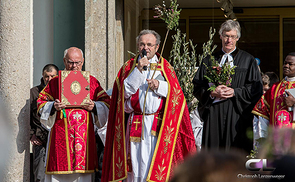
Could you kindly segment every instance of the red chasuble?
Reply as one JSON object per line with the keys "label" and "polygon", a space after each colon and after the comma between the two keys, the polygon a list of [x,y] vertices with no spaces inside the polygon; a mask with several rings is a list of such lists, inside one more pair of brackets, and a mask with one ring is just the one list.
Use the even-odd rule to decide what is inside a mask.
{"label": "red chasuble", "polygon": [[[46,166],[46,174],[61,174],[84,173],[93,173],[97,168],[97,156],[93,120],[90,112],[81,108],[75,107],[77,108],[68,108],[57,112],[55,123],[50,132]],[[47,101],[53,101],[59,98],[58,76],[52,79],[48,84],[40,93],[37,101],[38,111],[45,105]],[[104,102],[108,108],[110,103],[110,98],[102,88],[96,78],[90,76],[90,99],[94,101],[99,101]]]}
{"label": "red chasuble", "polygon": [[[162,58],[157,69],[161,69],[162,72],[168,84],[168,92],[164,106],[164,111],[161,125],[153,157],[147,178],[147,181],[168,181],[174,166],[183,160],[185,156],[196,151],[195,143],[187,105],[182,91],[173,68],[166,60]],[[119,181],[127,178],[127,162],[125,137],[127,118],[125,121],[124,102],[124,80],[132,72],[135,67],[138,56],[126,62],[119,72],[113,87],[112,99],[110,109],[107,132],[106,143],[104,154],[102,174],[102,181]]]}
{"label": "red chasuble", "polygon": [[270,121],[269,125],[280,127],[295,127],[293,121],[295,118],[293,118],[293,111],[288,111],[287,105],[284,101],[284,94],[286,89],[288,89],[295,88],[295,82],[289,82],[284,79],[283,80],[274,84],[261,98],[257,103],[252,111],[253,114],[260,116]]}

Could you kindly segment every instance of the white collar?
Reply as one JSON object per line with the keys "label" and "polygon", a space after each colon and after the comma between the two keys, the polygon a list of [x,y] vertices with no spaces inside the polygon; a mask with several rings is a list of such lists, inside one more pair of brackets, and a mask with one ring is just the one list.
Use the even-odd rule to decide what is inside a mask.
{"label": "white collar", "polygon": [[225,63],[226,59],[227,59],[231,67],[232,67],[234,66],[233,62],[233,58],[231,54],[233,52],[236,50],[236,46],[235,49],[232,51],[228,53],[225,53],[225,52],[222,47],[222,51],[224,52],[224,55],[223,55],[219,65],[220,65],[221,68],[224,63]]}
{"label": "white collar", "polygon": [[286,76],[285,79],[286,81],[293,82],[295,81],[295,77],[290,77]]}

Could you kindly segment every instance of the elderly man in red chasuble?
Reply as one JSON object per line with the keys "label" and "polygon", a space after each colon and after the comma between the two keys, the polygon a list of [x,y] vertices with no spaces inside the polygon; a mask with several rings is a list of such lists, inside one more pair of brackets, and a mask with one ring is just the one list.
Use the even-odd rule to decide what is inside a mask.
{"label": "elderly man in red chasuble", "polygon": [[[38,100],[37,99],[38,111],[41,116],[41,122],[46,129],[49,130],[48,145],[46,156],[46,172],[45,182],[58,181],[63,182],[72,181],[92,181],[93,174],[98,166],[94,128],[94,123],[100,128],[106,125],[109,110],[110,98],[103,89],[97,79],[90,75],[89,79],[90,85],[89,91],[90,95],[90,100],[83,105],[79,105],[75,107],[66,107],[65,103],[61,102],[59,99],[59,75],[50,80],[46,87],[40,92]],[[84,63],[83,51],[75,47],[72,47],[64,51],[64,60],[65,70],[70,71],[82,71],[82,67]]]}
{"label": "elderly man in red chasuble", "polygon": [[152,30],[142,30],[137,38],[137,42],[138,50],[140,54],[126,62],[120,70],[114,84],[107,131],[106,145],[105,147],[102,174],[102,181],[118,181],[122,180],[131,181],[168,181],[173,172],[173,167],[184,159],[187,155],[196,151],[196,148],[188,111],[187,104],[173,68],[168,62],[157,53],[160,42],[160,38],[159,34]]}

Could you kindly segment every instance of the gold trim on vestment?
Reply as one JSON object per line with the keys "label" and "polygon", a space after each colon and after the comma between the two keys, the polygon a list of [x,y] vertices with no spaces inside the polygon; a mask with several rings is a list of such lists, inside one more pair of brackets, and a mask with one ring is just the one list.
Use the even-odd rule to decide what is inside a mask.
{"label": "gold trim on vestment", "polygon": [[[159,65],[157,66],[157,64],[158,63],[150,63],[150,66],[148,67],[150,71],[151,70],[159,71],[161,71],[161,67]],[[138,64],[139,63],[136,63],[136,67]],[[156,65],[157,67],[157,70],[156,69]]]}
{"label": "gold trim on vestment", "polygon": [[186,102],[185,98],[184,98],[182,107],[180,113],[178,121],[177,128],[174,141],[173,143],[171,156],[169,166],[167,176],[169,177],[165,180],[168,182],[169,180],[169,178],[171,170],[171,165],[172,161],[175,148],[176,142],[178,136],[180,123],[181,123],[182,118],[185,107]]}
{"label": "gold trim on vestment", "polygon": [[42,107],[44,107],[44,105],[48,102],[43,102],[45,103],[40,104],[37,110],[37,115],[39,115],[39,112]]}
{"label": "gold trim on vestment", "polygon": [[[120,100],[120,104],[119,102],[117,107],[122,108],[122,118],[115,118],[118,119],[122,119],[123,132],[122,133],[123,147],[124,165],[125,163],[124,169],[126,170],[122,171],[126,174],[123,176],[124,177],[117,180],[112,180],[115,179],[116,179],[116,175],[115,166],[116,168],[115,159],[115,148],[116,142],[113,142],[113,149],[112,154],[113,152],[112,159],[112,173],[113,175],[111,180],[115,182],[123,180],[127,178],[127,168],[126,149],[125,134],[126,136],[125,127],[125,121],[124,102],[124,85],[122,85],[121,87],[120,82],[118,75],[116,78],[116,82],[118,89],[118,100]],[[125,68],[128,62],[128,60],[121,69],[121,75],[122,79],[125,78]],[[136,62],[136,60],[134,60],[130,71],[128,75],[131,73],[135,66]],[[116,114],[118,114],[117,109],[115,110]],[[127,75],[126,79],[128,77]],[[121,92],[121,97],[120,95]]]}
{"label": "gold trim on vestment", "polygon": [[276,122],[275,119],[275,113],[274,115],[275,111],[275,107],[276,103],[275,105],[276,101],[277,97],[276,98],[279,89],[281,85],[284,81],[281,81],[277,87],[275,91],[273,102],[273,107],[272,108],[273,112],[272,113],[274,114],[271,115],[272,119],[272,123],[274,127]]}
{"label": "gold trim on vestment", "polygon": [[110,107],[110,106],[107,102],[103,101],[99,101],[105,104],[109,109]]}
{"label": "gold trim on vestment", "polygon": [[130,137],[130,142],[141,142],[141,137]]}
{"label": "gold trim on vestment", "polygon": [[151,132],[151,136],[152,135],[157,137],[158,135],[158,133],[157,132],[152,130]]}
{"label": "gold trim on vestment", "polygon": [[88,71],[80,71],[83,76],[87,81],[90,85],[90,72]]}
{"label": "gold trim on vestment", "polygon": [[[156,155],[156,151],[158,151],[159,145],[159,139],[160,139],[163,132],[164,127],[163,123],[165,123],[165,122],[167,111],[168,104],[165,103],[165,107],[163,117],[161,128],[160,127],[158,138],[154,151],[150,167],[149,166],[149,170],[146,181],[151,181],[150,179],[152,171],[152,167],[154,166]],[[165,78],[168,84],[167,83],[168,87],[168,91],[166,99],[166,102],[168,102],[170,98],[170,84],[164,69],[162,71]],[[159,66],[160,64],[162,68],[163,66],[163,62],[164,62],[162,57],[161,55],[161,60],[158,61],[160,61]]]}
{"label": "gold trim on vestment", "polygon": [[[85,169],[89,169],[89,112],[87,111],[86,110],[87,118],[86,122],[87,126],[86,124],[87,130],[86,134],[87,132],[87,141],[86,145],[87,149],[87,155],[86,153],[87,162],[86,160],[87,164],[87,168]],[[98,164],[96,161],[95,164]]]}
{"label": "gold trim on vestment", "polygon": [[[68,166],[68,170],[71,171],[71,165],[70,154],[69,143],[68,139],[69,141],[68,136],[68,130],[67,117],[64,117],[65,131],[66,144],[67,156]],[[69,114],[70,116],[70,113]]]}
{"label": "gold trim on vestment", "polygon": [[69,174],[84,173],[93,173],[96,171],[92,170],[77,170],[73,171],[61,171],[47,172],[45,173],[50,175],[57,174]]}
{"label": "gold trim on vestment", "polygon": [[[40,93],[41,93],[47,96],[48,98],[49,96],[50,101],[54,101],[54,100],[53,96],[52,96],[46,92],[44,91],[45,87]],[[40,95],[40,94],[39,93],[39,95]]]}
{"label": "gold trim on vestment", "polygon": [[103,91],[102,89],[97,95],[97,97],[101,96],[104,92],[105,93],[104,89]]}
{"label": "gold trim on vestment", "polygon": [[269,120],[269,117],[266,116],[256,111],[252,111],[252,114],[254,114],[262,117],[268,120]]}

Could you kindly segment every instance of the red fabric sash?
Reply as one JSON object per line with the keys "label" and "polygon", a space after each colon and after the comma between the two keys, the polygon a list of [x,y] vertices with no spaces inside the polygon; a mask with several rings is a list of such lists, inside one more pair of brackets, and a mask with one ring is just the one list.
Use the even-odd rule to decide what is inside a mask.
{"label": "red fabric sash", "polygon": [[[186,102],[172,66],[164,59],[162,58],[159,64],[166,80],[169,86],[168,90],[169,90],[165,103],[163,119],[161,125],[157,143],[147,179],[147,181],[168,181],[171,174],[171,167],[182,160],[188,154],[196,151],[195,143]],[[125,63],[119,72],[113,87],[112,99],[108,123],[106,142],[103,165],[102,177],[102,181],[119,181],[127,178],[127,161],[126,154],[125,133],[126,121],[125,123],[124,100],[124,79],[127,78],[134,68],[136,64],[137,57],[135,57]]]}
{"label": "red fabric sash", "polygon": [[[136,93],[131,96],[131,104],[134,111],[130,117],[132,117],[132,120],[128,123],[131,125],[130,128],[130,141],[135,142],[141,142],[142,132],[142,126],[143,114],[141,111],[140,105],[139,102],[139,89]],[[156,113],[148,114],[144,114],[147,115],[153,115],[154,117],[152,128],[152,132],[151,130],[152,135],[157,136],[157,135],[159,132],[162,118],[163,114],[163,103],[165,99],[166,98],[162,98],[161,101],[160,105]]]}

